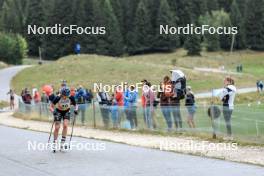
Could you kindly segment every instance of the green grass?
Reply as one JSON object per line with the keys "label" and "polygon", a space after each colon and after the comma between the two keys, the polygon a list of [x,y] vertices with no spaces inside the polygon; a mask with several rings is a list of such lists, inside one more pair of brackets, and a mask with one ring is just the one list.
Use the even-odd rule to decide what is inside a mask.
{"label": "green grass", "polygon": [[[39,58],[24,58],[22,62],[23,65],[39,65]],[[42,60],[42,64],[48,64],[53,62],[51,61]]]}
{"label": "green grass", "polygon": [[[264,120],[263,116],[264,102],[260,105],[251,103],[251,106],[246,105],[236,105],[233,115],[232,122],[232,128],[235,139],[237,141],[244,143],[264,144]],[[207,111],[209,104],[197,104],[198,106],[197,112],[195,115],[195,121],[197,128],[196,130],[189,130],[186,121],[187,114],[186,110],[183,105],[181,111],[183,122],[183,127],[186,129],[183,133],[183,135],[189,135],[193,136],[210,138],[212,129],[211,125],[211,121],[207,115]],[[86,127],[94,127],[94,124],[96,124],[96,128],[103,129],[103,123],[100,110],[96,104],[95,111],[95,119],[93,115],[93,110],[92,106],[89,106],[86,112]],[[167,125],[159,107],[155,111],[154,119],[157,125],[157,129],[149,133],[164,135],[174,135],[166,132]],[[40,116],[38,107],[32,107],[32,113],[28,114],[18,114],[16,117],[22,118],[26,120],[34,120],[47,121],[49,116],[51,121],[52,116],[44,113]],[[137,110],[138,128],[139,132],[148,132],[143,119],[143,112],[140,106]],[[225,136],[226,132],[225,122],[222,115],[218,122],[219,132],[221,133],[220,137]],[[124,127],[124,122],[126,121],[125,114],[121,114],[121,127]],[[77,125],[81,125],[80,116],[77,119]],[[21,112],[24,112],[23,107],[20,108]],[[111,117],[110,115],[110,128],[111,126]]]}
{"label": "green grass", "polygon": [[2,69],[8,67],[8,65],[3,62],[0,61],[0,69]]}
{"label": "green grass", "polygon": [[9,106],[9,103],[5,101],[0,101],[0,109],[4,108]]}
{"label": "green grass", "polygon": [[[264,53],[260,53],[247,51],[230,55],[229,53],[202,53],[202,57],[186,57],[186,52],[181,49],[179,51],[167,54],[152,54],[135,56],[129,57],[117,58],[93,55],[69,56],[63,58],[58,61],[27,69],[18,74],[12,82],[13,88],[20,90],[25,87],[40,87],[45,84],[52,84],[58,87],[62,79],[67,79],[71,87],[80,84],[84,85],[85,87],[92,88],[94,83],[113,84],[118,84],[121,82],[137,83],[144,79],[148,79],[154,84],[159,84],[165,75],[169,75],[169,69],[180,68],[187,74],[188,84],[192,86],[195,92],[209,91],[213,88],[217,88],[222,87],[223,79],[227,74],[203,72],[193,70],[194,67],[206,67],[217,68],[224,64],[228,71],[235,71],[235,67],[238,63],[242,63],[244,66],[245,74],[241,74],[233,75],[236,81],[236,85],[239,87],[250,87],[255,86],[256,79],[263,79],[264,67],[262,67],[264,60]],[[25,63],[29,62],[32,63],[32,59],[25,62]]]}

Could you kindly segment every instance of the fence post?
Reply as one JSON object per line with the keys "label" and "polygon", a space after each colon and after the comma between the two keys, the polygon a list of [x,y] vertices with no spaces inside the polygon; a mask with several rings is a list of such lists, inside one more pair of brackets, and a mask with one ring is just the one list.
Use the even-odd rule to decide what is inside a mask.
{"label": "fence post", "polygon": [[257,136],[259,136],[259,133],[258,122],[259,121],[255,120],[256,129],[257,133]]}
{"label": "fence post", "polygon": [[96,128],[96,123],[95,110],[95,105],[94,100],[92,100],[93,106],[93,127]]}

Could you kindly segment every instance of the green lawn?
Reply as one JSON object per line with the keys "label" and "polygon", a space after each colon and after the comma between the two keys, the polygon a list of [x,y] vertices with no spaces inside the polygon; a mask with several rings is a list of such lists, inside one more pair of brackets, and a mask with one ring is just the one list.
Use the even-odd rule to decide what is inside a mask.
{"label": "green lawn", "polygon": [[0,109],[4,108],[9,106],[9,103],[5,101],[0,101]]}
{"label": "green lawn", "polygon": [[8,65],[3,62],[0,61],[0,69],[6,68]]}
{"label": "green lawn", "polygon": [[[246,105],[236,105],[233,115],[232,122],[232,127],[233,135],[237,141],[245,143],[253,143],[264,144],[264,120],[263,116],[264,102],[260,105],[254,104],[252,102],[251,106]],[[194,131],[189,129],[186,122],[187,113],[185,108],[186,107],[182,106],[181,111],[183,122],[183,126],[185,130],[184,134],[188,135],[201,136],[201,135],[209,137],[211,136],[212,127],[211,126],[211,120],[207,115],[207,111],[209,104],[197,104],[198,107],[195,116],[196,129]],[[101,113],[97,104],[95,107],[95,116],[93,116],[94,111],[90,104],[86,112],[86,126],[90,127],[94,127],[95,124],[97,128],[103,128],[103,123]],[[33,113],[24,115],[19,114],[19,118],[24,118],[28,119],[45,121],[50,120],[51,122],[52,116],[48,113],[50,118],[45,114],[49,111],[43,111],[41,117],[39,114],[40,110],[39,107],[33,107],[32,110]],[[155,115],[154,115],[157,126],[157,129],[154,131],[158,134],[167,134],[166,131],[167,126],[164,118],[161,111],[159,106],[155,111]],[[140,131],[148,131],[144,122],[143,115],[143,111],[140,107],[137,109],[138,129]],[[217,125],[219,129],[220,136],[225,136],[226,132],[225,122],[222,115],[217,122]],[[124,113],[121,116],[121,128],[125,128],[126,119]],[[79,116],[77,119],[77,125],[81,125],[81,120]],[[111,114],[110,116],[110,128],[112,125]],[[21,111],[22,113],[25,109],[24,110],[22,106]]]}
{"label": "green lawn", "polygon": [[[247,51],[230,55],[229,53],[203,53],[201,57],[185,57],[186,54],[184,50],[180,49],[179,51],[167,54],[151,54],[119,58],[93,55],[69,56],[65,57],[55,62],[48,63],[41,66],[37,66],[24,70],[14,78],[12,85],[16,90],[20,90],[25,87],[40,87],[45,84],[52,84],[58,87],[61,79],[66,79],[72,87],[82,83],[85,87],[92,88],[94,83],[115,84],[126,81],[130,83],[137,83],[144,79],[148,79],[154,84],[159,84],[165,75],[169,75],[169,69],[180,68],[187,74],[188,84],[192,86],[195,92],[209,91],[213,88],[217,88],[222,87],[223,78],[228,74],[212,73],[208,72],[194,71],[192,67],[206,67],[217,68],[224,64],[228,71],[235,71],[235,67],[238,63],[242,63],[244,66],[245,74],[232,75],[236,81],[236,85],[239,87],[250,87],[255,86],[256,79],[263,79],[264,67],[262,67],[264,60],[264,53],[260,53]],[[26,62],[31,62],[31,59]]]}

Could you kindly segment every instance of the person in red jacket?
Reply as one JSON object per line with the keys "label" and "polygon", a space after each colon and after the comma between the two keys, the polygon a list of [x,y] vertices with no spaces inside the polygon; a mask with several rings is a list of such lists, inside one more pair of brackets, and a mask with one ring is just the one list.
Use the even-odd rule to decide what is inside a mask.
{"label": "person in red jacket", "polygon": [[119,120],[117,120],[120,124],[123,114],[123,108],[124,104],[123,91],[121,86],[117,86],[115,92],[114,98],[117,104],[118,108],[117,119]]}

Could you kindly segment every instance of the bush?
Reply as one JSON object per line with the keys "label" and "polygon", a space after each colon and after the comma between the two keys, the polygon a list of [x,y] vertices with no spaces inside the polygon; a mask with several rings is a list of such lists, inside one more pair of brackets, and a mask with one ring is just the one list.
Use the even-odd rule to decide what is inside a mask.
{"label": "bush", "polygon": [[9,64],[21,64],[24,57],[26,57],[27,49],[27,44],[24,38],[17,34],[13,34],[3,33],[0,32],[0,61],[2,61]]}

